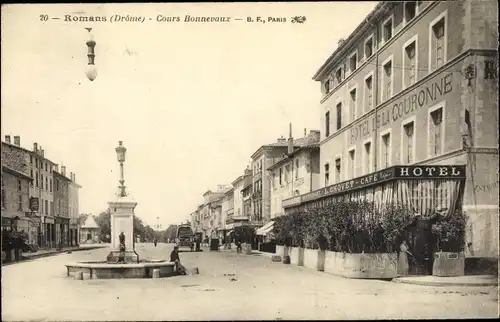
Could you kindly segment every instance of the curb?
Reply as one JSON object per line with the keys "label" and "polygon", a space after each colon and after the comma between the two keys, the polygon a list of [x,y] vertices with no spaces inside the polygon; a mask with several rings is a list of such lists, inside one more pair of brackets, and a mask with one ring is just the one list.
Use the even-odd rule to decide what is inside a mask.
{"label": "curb", "polygon": [[28,256],[23,256],[23,254],[21,260],[6,263],[2,263],[1,267],[2,266],[6,266],[15,264],[27,261],[56,255],[69,252],[74,252],[88,250],[93,250],[102,248],[106,248],[108,246],[93,246],[91,247],[83,247],[72,249],[68,249],[60,251],[49,252],[41,254]]}
{"label": "curb", "polygon": [[448,286],[465,287],[479,287],[498,286],[498,282],[494,282],[474,283],[459,283],[461,282],[449,283],[436,282],[426,281],[410,281],[394,279],[392,281],[396,283],[409,284],[425,286],[435,286],[444,287]]}

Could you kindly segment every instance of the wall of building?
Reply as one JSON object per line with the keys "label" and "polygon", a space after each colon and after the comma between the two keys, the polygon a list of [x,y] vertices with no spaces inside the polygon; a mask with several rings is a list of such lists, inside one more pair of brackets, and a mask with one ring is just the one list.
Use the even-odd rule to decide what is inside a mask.
{"label": "wall of building", "polygon": [[243,214],[243,197],[242,192],[243,184],[243,180],[238,180],[240,181],[235,182],[233,194],[234,214],[234,216],[242,216]]}

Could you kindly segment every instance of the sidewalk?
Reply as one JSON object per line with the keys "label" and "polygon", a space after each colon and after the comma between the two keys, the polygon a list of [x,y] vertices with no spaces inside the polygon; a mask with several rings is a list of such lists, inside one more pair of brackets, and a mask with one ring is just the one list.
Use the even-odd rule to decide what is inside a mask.
{"label": "sidewalk", "polygon": [[498,277],[491,275],[466,275],[468,276],[449,277],[427,276],[417,276],[399,277],[392,280],[393,282],[410,284],[432,286],[472,286],[476,287],[489,286],[498,286]]}
{"label": "sidewalk", "polygon": [[71,251],[77,251],[90,250],[108,247],[110,244],[84,244],[77,247],[67,247],[60,250],[53,249],[47,250],[41,250],[34,252],[22,253],[22,259],[18,261],[7,263],[5,264],[11,264],[24,261],[24,260],[40,258],[54,255]]}

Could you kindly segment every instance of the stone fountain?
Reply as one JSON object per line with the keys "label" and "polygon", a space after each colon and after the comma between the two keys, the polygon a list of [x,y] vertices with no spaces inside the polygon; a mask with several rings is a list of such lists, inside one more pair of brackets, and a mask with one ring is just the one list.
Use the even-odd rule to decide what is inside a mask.
{"label": "stone fountain", "polygon": [[122,141],[119,141],[119,146],[115,149],[117,154],[120,165],[120,177],[118,190],[115,200],[108,202],[111,216],[111,249],[106,261],[81,261],[66,265],[68,276],[74,274],[76,279],[83,279],[84,274],[92,279],[109,278],[139,278],[166,277],[174,274],[174,270],[175,264],[166,260],[140,260],[135,248],[133,229],[134,215],[134,211],[137,203],[126,191],[124,176],[125,148]]}

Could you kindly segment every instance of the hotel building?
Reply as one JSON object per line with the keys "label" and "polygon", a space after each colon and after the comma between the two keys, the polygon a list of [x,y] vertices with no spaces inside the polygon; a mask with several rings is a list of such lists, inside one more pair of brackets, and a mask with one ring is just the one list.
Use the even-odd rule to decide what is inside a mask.
{"label": "hotel building", "polygon": [[[424,217],[439,212],[443,215],[452,213],[455,206],[461,206],[470,218],[467,224],[467,242],[469,256],[498,257],[498,81],[497,77],[498,17],[497,2],[488,0],[484,1],[463,0],[459,1],[431,1],[380,2],[347,39],[339,41],[339,46],[312,77],[322,85],[321,114],[320,172],[322,189],[288,201],[285,208],[292,209],[312,203],[327,202],[339,197],[362,195],[377,202],[395,200],[407,202]],[[412,246],[417,253],[423,246],[416,243]],[[392,180],[396,183],[382,184]]]}

